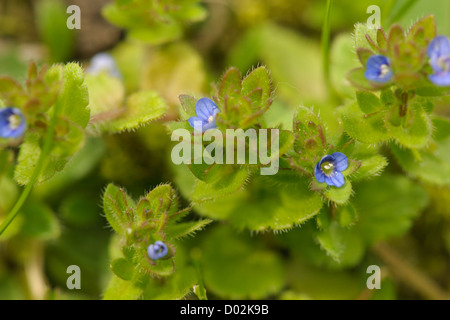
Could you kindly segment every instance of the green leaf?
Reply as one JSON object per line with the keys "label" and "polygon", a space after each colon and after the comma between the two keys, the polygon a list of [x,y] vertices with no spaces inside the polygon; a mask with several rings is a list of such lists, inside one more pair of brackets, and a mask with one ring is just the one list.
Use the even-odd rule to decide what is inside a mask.
{"label": "green leaf", "polygon": [[208,219],[204,219],[198,221],[179,223],[171,225],[168,226],[165,230],[166,234],[169,239],[179,239],[188,236],[193,236],[196,232],[201,230],[207,225],[213,221]]}
{"label": "green leaf", "polygon": [[22,208],[24,219],[20,232],[21,236],[31,237],[36,238],[42,240],[48,240],[56,238],[61,234],[59,223],[52,210],[47,206],[41,203],[31,202]]}
{"label": "green leaf", "polygon": [[316,237],[317,240],[322,249],[324,249],[331,258],[337,262],[339,262],[343,251],[344,245],[342,237],[342,229],[334,220],[329,227],[324,231],[320,232]]}
{"label": "green leaf", "polygon": [[[47,181],[55,175],[63,170],[74,153],[80,149],[84,141],[84,133],[82,129],[79,125],[69,122],[65,119],[59,119],[55,129],[57,137],[54,142],[51,150],[41,171],[36,183],[39,184]],[[25,139],[20,148],[20,152],[14,174],[14,178],[18,184],[24,185],[28,184],[36,166],[41,153],[41,137],[35,133],[30,133],[25,136]]]}
{"label": "green leaf", "polygon": [[352,204],[346,204],[348,205],[338,207],[336,212],[337,220],[340,226],[344,227],[348,227],[352,226],[357,222],[358,218],[357,212],[355,208]]}
{"label": "green leaf", "polygon": [[[87,88],[84,84],[84,74],[82,68],[76,63],[70,63],[64,66],[64,82],[62,91],[56,102],[60,111],[59,116],[65,116],[75,123],[84,128],[86,127],[90,119],[90,112],[87,107],[89,103],[89,96]],[[53,67],[58,69],[58,66]]]}
{"label": "green leaf", "polygon": [[212,230],[205,235],[202,242],[204,279],[207,290],[222,297],[232,299],[261,299],[277,293],[281,290],[284,284],[284,273],[283,266],[280,258],[276,252],[268,250],[258,245],[258,243],[248,236],[241,235],[233,233],[229,228],[224,227],[220,227]]}
{"label": "green leaf", "polygon": [[125,236],[125,230],[131,218],[132,217],[127,217],[135,207],[136,205],[132,199],[126,194],[125,190],[118,187],[113,184],[109,184],[106,189],[103,196],[103,208],[106,218],[113,229],[118,233]]}
{"label": "green leaf", "polygon": [[240,73],[238,69],[232,67],[227,70],[222,79],[222,81],[220,85],[219,92],[220,96],[223,98],[226,96],[232,96],[240,93],[242,89],[242,82]]}
{"label": "green leaf", "polygon": [[144,198],[148,200],[153,211],[154,217],[161,213],[166,212],[169,214],[174,214],[178,209],[178,199],[175,190],[168,184],[161,184],[150,191]]}
{"label": "green leaf", "polygon": [[405,40],[405,33],[403,29],[400,25],[396,24],[395,24],[390,27],[388,37],[388,48],[390,52],[391,55],[393,55],[395,46],[400,44],[404,42]]}
{"label": "green leaf", "polygon": [[268,229],[277,230],[285,230],[301,224],[313,217],[318,213],[323,204],[321,197],[318,193],[314,192],[309,189],[309,182],[305,179],[300,177],[293,183],[278,187],[274,189],[272,185],[268,185],[265,180],[260,181],[252,188],[248,190],[242,190],[237,193],[227,196],[220,197],[212,202],[207,202],[195,207],[198,212],[213,219],[229,220],[234,226],[240,229],[248,229],[258,231],[263,231]]}
{"label": "green leaf", "polygon": [[154,24],[151,29],[147,28],[136,28],[129,31],[129,35],[130,37],[147,43],[151,45],[159,45],[178,39],[183,35],[183,31],[180,25],[171,23],[173,24],[159,23],[161,24]]}
{"label": "green leaf", "polygon": [[363,114],[355,101],[354,103],[350,103],[338,109],[338,113],[342,122],[343,127],[350,137],[362,142],[371,144],[386,141],[391,137],[386,128],[384,122],[384,113],[380,112],[369,116]]}
{"label": "green leaf", "polygon": [[358,104],[360,108],[363,113],[368,114],[372,113],[381,109],[381,103],[379,99],[375,94],[365,91],[357,91],[356,96]]}
{"label": "green leaf", "polygon": [[383,29],[382,28],[378,28],[380,29],[377,29],[377,43],[380,49],[383,52],[387,51],[388,46],[387,37]]}
{"label": "green leaf", "polygon": [[373,155],[371,156],[365,156],[360,158],[359,160],[361,164],[359,168],[355,173],[351,175],[351,180],[356,181],[369,178],[375,176],[379,175],[388,164],[388,162],[386,158],[380,155]]}
{"label": "green leaf", "polygon": [[365,67],[368,59],[375,54],[374,53],[372,50],[364,48],[357,48],[356,52],[359,59],[362,65]]}
{"label": "green leaf", "polygon": [[140,91],[129,96],[126,102],[126,111],[117,119],[105,123],[106,130],[113,132],[117,132],[135,129],[163,116],[167,110],[167,103],[154,91]]}
{"label": "green leaf", "polygon": [[248,170],[245,168],[236,169],[231,166],[219,165],[214,166],[220,168],[220,174],[210,182],[198,181],[194,188],[194,191],[192,199],[194,203],[200,203],[207,200],[212,200],[219,197],[229,194],[233,193],[241,189],[244,185],[247,179],[248,175]]}
{"label": "green leaf", "polygon": [[248,75],[243,79],[242,84],[242,94],[245,96],[251,96],[252,92],[256,90],[261,90],[261,93],[259,101],[251,101],[256,104],[256,108],[260,109],[266,106],[269,99],[271,95],[272,90],[271,89],[271,81],[268,72],[266,68],[262,66],[255,69]]}
{"label": "green leaf", "polygon": [[113,275],[103,297],[104,300],[136,300],[141,296],[143,292],[142,288],[136,287],[133,282],[124,280],[120,278],[115,275]]}
{"label": "green leaf", "polygon": [[376,39],[377,37],[377,29],[373,29],[368,27],[366,24],[358,23],[355,26],[354,34],[355,44],[355,49],[362,48],[373,50],[372,46],[371,46],[367,40],[366,35],[369,35],[371,39]]}
{"label": "green leaf", "polygon": [[[191,291],[194,286],[197,282],[197,279],[194,267],[183,266],[182,268],[177,268],[177,271],[173,275],[169,277],[164,279],[164,282],[154,280],[150,281],[146,288],[144,292],[143,298],[147,300],[180,300],[186,297]],[[178,260],[177,265],[178,267]]]}
{"label": "green leaf", "polygon": [[[437,33],[436,23],[435,20],[434,15],[427,15],[412,25],[408,33],[408,39],[426,46],[431,40],[433,40]],[[422,36],[419,35],[422,34]]]}
{"label": "green leaf", "polygon": [[395,157],[404,170],[409,174],[426,182],[438,185],[450,185],[450,163],[448,160],[450,156],[450,123],[447,119],[441,118],[433,119],[433,125],[436,129],[435,136],[435,141],[431,143],[429,147],[421,150],[415,151],[403,148],[395,144],[391,144],[392,151]]}
{"label": "green leaf", "polygon": [[376,89],[382,85],[377,85],[374,83],[366,79],[364,74],[365,70],[364,68],[356,68],[349,71],[346,76],[347,80],[354,86],[360,89],[367,90],[371,91]]}
{"label": "green leaf", "polygon": [[106,72],[95,74],[90,74],[86,75],[85,83],[89,89],[89,108],[91,111],[91,115],[93,119],[100,114],[109,112],[110,113],[121,108],[122,106],[125,95],[125,89],[121,81],[116,77],[111,76]]}
{"label": "green leaf", "polygon": [[382,177],[360,184],[355,191],[355,196],[353,202],[360,213],[359,220],[355,227],[359,233],[369,245],[381,240],[385,240],[391,237],[403,235],[411,226],[413,221],[427,204],[428,200],[427,194],[421,187],[405,177],[401,176],[383,175]]}
{"label": "green leaf", "polygon": [[432,132],[432,123],[427,113],[423,109],[419,102],[415,101],[408,104],[408,112],[406,116],[401,119],[401,123],[395,126],[391,120],[385,121],[388,130],[396,140],[400,144],[408,148],[420,148],[425,146],[430,140]]}
{"label": "green leaf", "polygon": [[[195,107],[197,101],[193,96],[183,94],[179,96],[179,99],[183,108],[183,109],[186,113],[188,117],[192,116],[196,116]],[[187,116],[184,120],[188,119]]]}
{"label": "green leaf", "polygon": [[134,274],[135,268],[133,264],[129,261],[123,258],[118,258],[111,262],[111,269],[114,273],[115,275],[124,280],[128,281],[132,279]]}
{"label": "green leaf", "polygon": [[339,188],[337,187],[332,186],[328,186],[326,190],[323,193],[324,195],[327,199],[340,205],[345,204],[347,203],[349,199],[352,194],[352,187],[351,183],[347,178],[343,186]]}
{"label": "green leaf", "polygon": [[339,264],[328,255],[315,240],[316,234],[316,229],[313,223],[308,223],[300,228],[296,228],[293,230],[280,236],[288,246],[291,258],[288,264],[288,282],[291,288],[311,299],[345,299],[355,299],[365,286],[365,280],[359,279],[353,270],[348,270],[348,267],[355,266],[359,263],[365,252],[364,248],[358,238],[352,237],[352,230],[340,229],[342,249]]}

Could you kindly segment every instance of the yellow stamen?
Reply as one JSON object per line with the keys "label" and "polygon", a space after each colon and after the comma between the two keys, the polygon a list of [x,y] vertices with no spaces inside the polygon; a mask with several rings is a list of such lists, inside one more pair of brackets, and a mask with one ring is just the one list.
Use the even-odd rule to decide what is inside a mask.
{"label": "yellow stamen", "polygon": [[214,118],[212,115],[208,118],[208,122],[210,123],[213,122]]}

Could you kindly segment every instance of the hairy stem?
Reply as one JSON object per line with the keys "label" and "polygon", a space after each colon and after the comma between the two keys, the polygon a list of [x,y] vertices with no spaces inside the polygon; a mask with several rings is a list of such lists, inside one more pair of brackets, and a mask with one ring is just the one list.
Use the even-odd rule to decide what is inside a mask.
{"label": "hairy stem", "polygon": [[51,150],[57,119],[59,109],[59,105],[57,102],[54,106],[53,115],[51,122],[44,141],[44,145],[36,166],[31,177],[29,182],[23,190],[19,198],[7,216],[5,220],[0,227],[0,237],[15,218],[24,204],[28,198],[34,186],[37,181],[42,170],[45,164],[45,162]]}

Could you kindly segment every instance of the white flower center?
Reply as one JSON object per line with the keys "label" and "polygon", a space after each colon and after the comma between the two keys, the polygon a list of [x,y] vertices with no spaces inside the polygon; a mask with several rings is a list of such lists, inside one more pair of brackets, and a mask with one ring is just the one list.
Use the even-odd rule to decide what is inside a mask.
{"label": "white flower center", "polygon": [[437,63],[441,69],[445,72],[446,72],[450,71],[450,63],[448,63],[446,58],[445,58],[442,57],[437,60]]}
{"label": "white flower center", "polygon": [[384,77],[385,76],[389,73],[390,69],[388,65],[384,64],[382,64],[380,68],[380,77]]}
{"label": "white flower center", "polygon": [[16,129],[20,126],[21,122],[21,119],[19,115],[13,114],[8,119],[9,125],[12,130]]}
{"label": "white flower center", "polygon": [[324,174],[328,176],[332,174],[333,174],[334,170],[334,166],[332,162],[326,162],[321,165],[321,169],[322,168]]}

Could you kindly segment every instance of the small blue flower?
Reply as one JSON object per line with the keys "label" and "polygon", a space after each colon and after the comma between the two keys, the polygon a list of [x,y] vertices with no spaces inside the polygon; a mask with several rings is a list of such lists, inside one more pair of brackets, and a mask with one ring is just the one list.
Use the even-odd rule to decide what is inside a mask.
{"label": "small blue flower", "polygon": [[321,183],[325,182],[329,185],[339,187],[343,186],[345,182],[343,174],[341,172],[345,170],[348,166],[348,160],[345,154],[340,152],[336,152],[330,155],[325,155],[317,164],[315,168],[315,176],[318,182]]}
{"label": "small blue flower", "polygon": [[161,241],[157,241],[153,244],[149,245],[148,249],[147,250],[148,256],[153,260],[158,260],[166,256],[168,252],[168,248],[166,244],[165,244]]}
{"label": "small blue flower", "polygon": [[435,84],[441,86],[450,86],[450,43],[449,39],[445,36],[437,36],[432,40],[427,49],[427,54],[430,60],[430,64],[434,72],[433,74],[429,75],[429,79]]}
{"label": "small blue flower", "polygon": [[122,76],[118,68],[115,60],[111,54],[102,52],[95,55],[91,58],[90,64],[86,71],[87,73],[92,74],[98,74],[102,72],[106,72],[110,75],[114,77],[121,78]]}
{"label": "small blue flower", "polygon": [[216,116],[220,111],[216,105],[211,99],[207,98],[202,98],[197,101],[195,106],[195,110],[198,117],[191,117],[187,120],[191,126],[198,131],[204,132],[209,129],[215,128],[217,127],[215,121]]}
{"label": "small blue flower", "polygon": [[22,113],[18,108],[9,107],[0,109],[0,138],[16,138],[20,137],[24,134],[26,127],[26,122],[24,117]]}
{"label": "small blue flower", "polygon": [[366,70],[364,74],[365,78],[371,81],[382,83],[386,83],[390,81],[393,75],[393,73],[390,64],[390,59],[382,55],[373,55],[367,60],[366,65]]}

